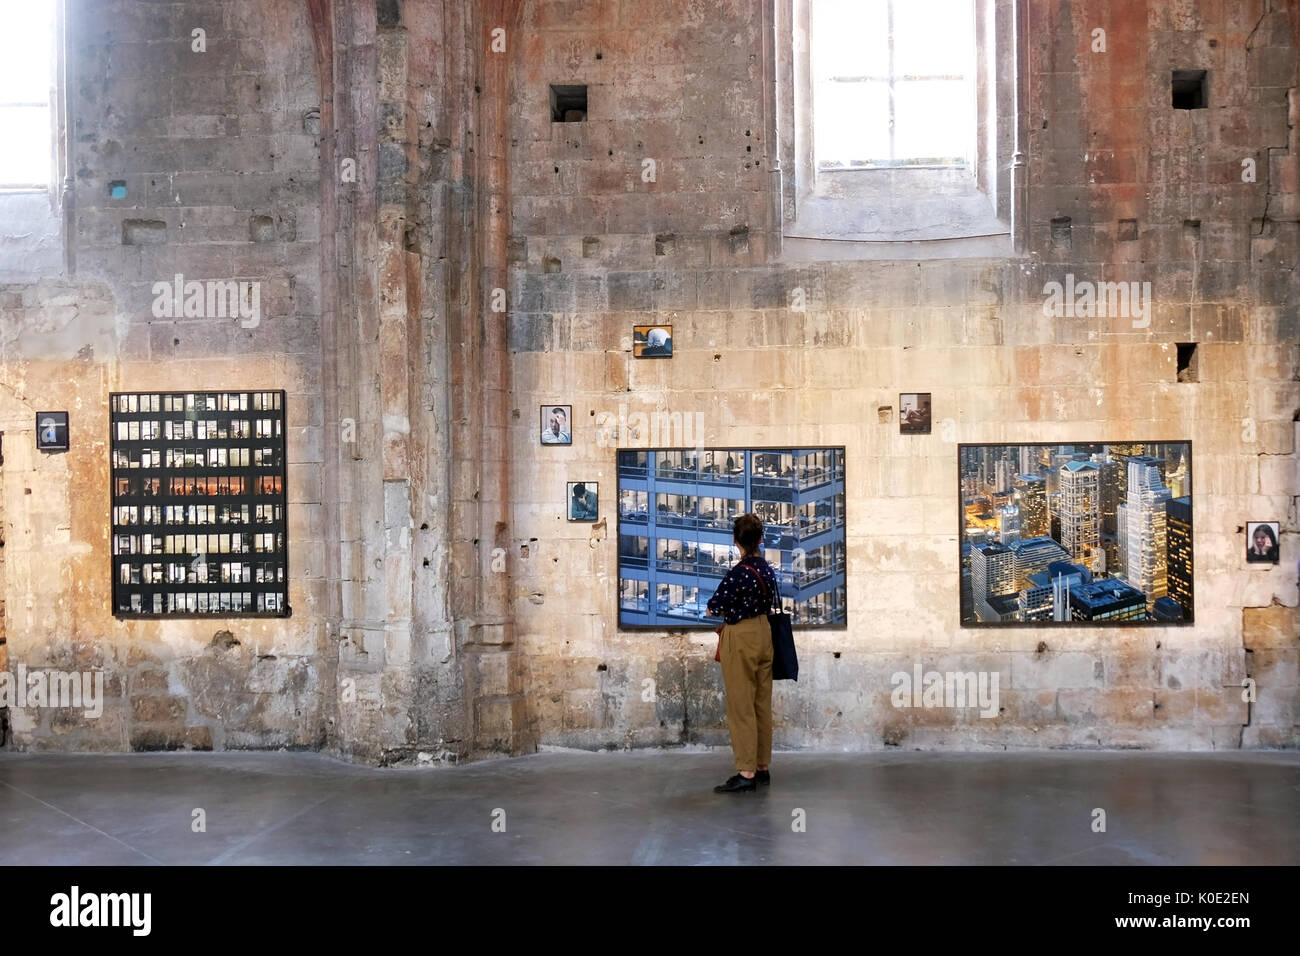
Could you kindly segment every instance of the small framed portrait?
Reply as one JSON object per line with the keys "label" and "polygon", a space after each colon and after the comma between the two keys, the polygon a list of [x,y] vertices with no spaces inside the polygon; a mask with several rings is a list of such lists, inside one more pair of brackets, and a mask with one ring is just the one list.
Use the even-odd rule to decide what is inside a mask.
{"label": "small framed portrait", "polygon": [[658,326],[634,326],[633,333],[633,353],[635,358],[671,358],[673,353],[672,325],[660,325]]}
{"label": "small framed portrait", "polygon": [[549,445],[572,445],[571,429],[572,415],[572,407],[568,405],[557,405],[547,404],[540,406],[540,427],[541,443]]}
{"label": "small framed portrait", "polygon": [[569,482],[567,485],[568,521],[584,522],[588,521],[593,522],[598,519],[598,482]]}
{"label": "small framed portrait", "polygon": [[36,441],[37,449],[43,451],[69,450],[69,415],[65,410],[55,412],[36,412]]}
{"label": "small framed portrait", "polygon": [[1251,563],[1279,564],[1280,523],[1276,521],[1262,521],[1260,522],[1248,522],[1246,528],[1246,562]]}
{"label": "small framed portrait", "polygon": [[931,434],[931,393],[901,393],[899,399],[899,434]]}

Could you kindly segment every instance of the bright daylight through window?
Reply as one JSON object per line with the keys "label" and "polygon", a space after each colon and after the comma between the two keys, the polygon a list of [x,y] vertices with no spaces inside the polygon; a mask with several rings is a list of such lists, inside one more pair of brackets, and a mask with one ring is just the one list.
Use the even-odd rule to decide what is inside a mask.
{"label": "bright daylight through window", "polygon": [[814,102],[813,111],[816,162],[821,169],[933,165],[969,165],[973,155],[975,103],[972,81],[974,52],[973,4],[968,0],[817,0],[812,10]]}

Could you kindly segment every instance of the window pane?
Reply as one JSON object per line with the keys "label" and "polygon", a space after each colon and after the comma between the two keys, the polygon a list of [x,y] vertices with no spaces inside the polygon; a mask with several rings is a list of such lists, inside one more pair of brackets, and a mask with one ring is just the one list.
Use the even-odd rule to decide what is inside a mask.
{"label": "window pane", "polygon": [[973,5],[971,0],[893,0],[894,55],[895,76],[967,75],[973,52]]}
{"label": "window pane", "polygon": [[968,86],[964,83],[941,81],[900,82],[896,88],[895,139],[896,156],[900,159],[953,161],[964,158],[970,137],[969,123],[974,104],[968,102]]}
{"label": "window pane", "polygon": [[889,160],[889,99],[887,85],[882,82],[839,83],[828,82],[819,86],[813,118],[816,156],[820,162],[860,163]]}
{"label": "window pane", "polygon": [[0,104],[23,103],[48,104],[53,80],[54,24],[54,0],[14,0],[4,4],[3,27],[0,31]]}
{"label": "window pane", "polygon": [[0,185],[42,186],[48,184],[52,166],[49,107],[0,106],[0,142],[5,145],[0,151]]}
{"label": "window pane", "polygon": [[814,35],[812,53],[814,81],[837,77],[876,75],[884,77],[888,72],[888,38],[885,0],[816,0],[812,9],[811,24]]}

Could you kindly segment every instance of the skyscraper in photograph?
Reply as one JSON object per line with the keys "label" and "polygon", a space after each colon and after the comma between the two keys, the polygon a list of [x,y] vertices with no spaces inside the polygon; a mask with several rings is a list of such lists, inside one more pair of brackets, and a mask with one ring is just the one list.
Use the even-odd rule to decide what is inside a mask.
{"label": "skyscraper in photograph", "polygon": [[1172,496],[1162,480],[1160,459],[1142,455],[1127,460],[1127,497],[1124,508],[1123,537],[1119,543],[1124,553],[1123,579],[1144,594],[1149,605],[1165,595],[1167,586],[1167,555],[1166,504]]}
{"label": "skyscraper in photograph", "polygon": [[1046,480],[1037,474],[1025,473],[1015,476],[1013,487],[1020,512],[1022,537],[1027,538],[1048,535],[1050,528],[1047,505]]}
{"label": "skyscraper in photograph", "polygon": [[1019,507],[1014,504],[1008,504],[998,509],[998,527],[1000,543],[1009,546],[1015,546],[1021,539],[1021,513]]}
{"label": "skyscraper in photograph", "polygon": [[1061,542],[1074,561],[1090,569],[1099,564],[1100,532],[1100,467],[1093,461],[1069,460],[1061,466],[1059,478],[1061,487],[1060,500]]}
{"label": "skyscraper in photograph", "polygon": [[1193,538],[1191,497],[1175,497],[1165,502],[1167,535],[1167,596],[1178,603],[1182,610],[1183,620],[1193,620],[1194,594],[1192,573],[1193,565]]}
{"label": "skyscraper in photograph", "polygon": [[996,622],[1004,619],[1001,603],[993,600],[1015,594],[1015,558],[1013,549],[999,543],[986,543],[972,546],[970,560],[972,594],[975,612],[978,619],[985,622]]}

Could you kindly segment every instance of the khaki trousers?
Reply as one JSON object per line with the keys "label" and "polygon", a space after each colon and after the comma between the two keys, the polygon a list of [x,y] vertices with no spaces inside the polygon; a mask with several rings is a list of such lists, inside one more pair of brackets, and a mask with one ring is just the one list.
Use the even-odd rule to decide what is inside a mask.
{"label": "khaki trousers", "polygon": [[772,668],[773,654],[770,625],[764,613],[731,625],[724,625],[721,640],[721,662],[725,688],[727,720],[737,771],[752,772],[760,765],[765,767],[770,764],[772,744]]}

